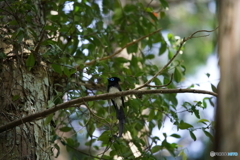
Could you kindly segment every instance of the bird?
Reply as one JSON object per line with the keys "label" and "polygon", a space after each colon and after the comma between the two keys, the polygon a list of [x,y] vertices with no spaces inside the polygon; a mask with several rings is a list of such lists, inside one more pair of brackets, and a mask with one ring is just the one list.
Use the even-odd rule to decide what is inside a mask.
{"label": "bird", "polygon": [[[117,137],[121,137],[123,133],[125,120],[126,118],[125,119],[124,108],[123,110],[124,106],[124,100],[122,96],[120,97],[118,97],[111,99],[111,101],[114,107],[116,112],[116,116],[119,121],[119,136]],[[110,77],[112,78],[108,78],[108,84],[107,91],[108,93],[112,93],[121,92],[122,91],[120,86],[118,82],[121,80],[117,77]]]}

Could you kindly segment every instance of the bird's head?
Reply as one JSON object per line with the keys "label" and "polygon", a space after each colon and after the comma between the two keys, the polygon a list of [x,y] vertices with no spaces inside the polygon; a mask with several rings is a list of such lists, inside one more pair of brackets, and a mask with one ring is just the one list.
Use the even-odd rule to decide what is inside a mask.
{"label": "bird's head", "polygon": [[108,78],[108,82],[111,83],[117,83],[121,80],[117,77],[110,77],[112,78]]}

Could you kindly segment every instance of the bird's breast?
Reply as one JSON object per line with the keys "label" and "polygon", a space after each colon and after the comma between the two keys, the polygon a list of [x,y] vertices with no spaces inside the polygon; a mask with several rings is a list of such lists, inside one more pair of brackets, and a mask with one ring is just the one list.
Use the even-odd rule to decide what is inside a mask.
{"label": "bird's breast", "polygon": [[[119,110],[122,105],[122,102],[121,97],[117,97],[112,99],[115,103],[117,106]],[[120,90],[118,88],[114,87],[110,87],[109,89],[109,93],[113,93],[120,92]]]}

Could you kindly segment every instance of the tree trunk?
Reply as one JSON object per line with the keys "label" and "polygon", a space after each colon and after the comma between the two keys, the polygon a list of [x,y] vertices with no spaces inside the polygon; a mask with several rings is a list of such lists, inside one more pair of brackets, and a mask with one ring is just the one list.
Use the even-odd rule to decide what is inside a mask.
{"label": "tree trunk", "polygon": [[[217,111],[216,116],[216,129],[215,148],[215,152],[238,152],[240,155],[240,138],[239,140],[240,132],[240,128],[239,124],[240,120],[240,60],[240,21],[239,17],[240,13],[240,0],[219,0],[220,5],[220,9],[219,20],[220,23],[219,28],[219,46],[220,70],[221,76],[219,88],[219,94]],[[225,156],[216,156],[217,159],[229,159],[229,157]],[[239,157],[231,157],[231,159],[239,159]]]}
{"label": "tree trunk", "polygon": [[[32,35],[32,31],[39,37],[41,37],[41,32],[44,22],[40,8],[40,1],[33,1],[29,4],[30,1],[2,1],[0,4],[0,36],[0,84],[1,93],[0,91],[0,126],[20,118],[46,109],[48,102],[52,93],[52,84],[49,77],[49,72],[46,64],[42,64],[38,58],[40,49],[35,49],[38,42]],[[44,120],[39,120],[37,121],[23,124],[13,129],[0,133],[0,159],[8,160],[12,159],[21,160],[50,159],[51,155],[50,136],[50,125],[44,125]],[[27,26],[25,17],[30,18],[34,26]],[[27,10],[23,7],[34,7],[35,10],[31,9]],[[28,60],[31,54],[35,60]],[[33,64],[27,64],[26,61],[33,62]]]}

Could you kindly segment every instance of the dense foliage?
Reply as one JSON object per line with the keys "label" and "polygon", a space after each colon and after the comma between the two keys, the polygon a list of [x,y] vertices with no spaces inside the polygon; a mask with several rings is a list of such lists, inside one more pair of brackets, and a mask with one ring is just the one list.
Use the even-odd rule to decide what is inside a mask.
{"label": "dense foliage", "polygon": [[[26,13],[24,19],[16,19],[8,24],[18,26],[17,32],[13,33],[11,39],[15,39],[14,43],[20,43],[25,40],[32,39],[35,46],[29,46],[29,50],[34,50],[37,45],[39,49],[37,58],[33,52],[26,56],[26,65],[30,72],[36,69],[36,65],[44,63],[52,73],[52,79],[55,83],[54,95],[48,102],[48,109],[65,101],[91,95],[98,95],[106,92],[107,78],[115,76],[120,78],[123,90],[131,90],[144,83],[154,76],[164,67],[160,74],[148,85],[143,89],[153,89],[157,88],[172,89],[184,80],[187,69],[182,58],[174,59],[174,55],[184,50],[182,39],[169,33],[165,38],[161,30],[149,36],[153,32],[163,27],[161,23],[165,16],[165,11],[169,6],[165,0],[159,0],[153,9],[151,2],[147,3],[142,1],[132,1],[123,5],[119,0],[85,1],[66,1],[62,0],[54,1],[41,1],[44,25],[40,29],[39,33],[34,31],[36,24],[32,19],[33,14],[28,15],[26,11],[39,12],[30,0],[16,2],[12,4],[20,14]],[[188,130],[191,138],[195,141],[197,138],[193,132],[197,129],[202,129],[206,136],[212,140],[212,136],[208,129],[212,127],[212,121],[200,116],[199,111],[207,108],[209,104],[213,105],[212,97],[208,96],[201,101],[190,102],[186,99],[183,104],[179,104],[176,93],[166,94],[134,95],[125,97],[125,111],[127,119],[125,126],[125,135],[122,139],[113,137],[118,133],[117,120],[111,103],[106,100],[88,102],[77,106],[71,106],[67,109],[59,111],[57,115],[49,115],[45,120],[47,126],[52,119],[58,126],[52,130],[52,140],[56,158],[61,152],[60,145],[65,146],[73,159],[78,159],[78,157],[108,159],[118,156],[128,159],[155,159],[160,156],[165,157],[170,155],[186,157],[183,147],[176,143],[172,143],[167,140],[169,136],[181,140],[181,135],[177,133],[172,134],[162,133],[163,137],[153,135],[153,130],[160,130],[167,118],[180,130]],[[180,111],[195,115],[198,120],[197,127],[179,116]],[[66,137],[56,134],[55,130],[72,133],[70,137]],[[143,36],[147,36],[140,41],[134,42]],[[3,52],[1,58],[8,57]],[[169,60],[173,60],[170,64],[166,66]],[[125,48],[121,53],[117,51]],[[194,88],[193,85],[186,88]],[[59,140],[57,144],[55,140]]]}

